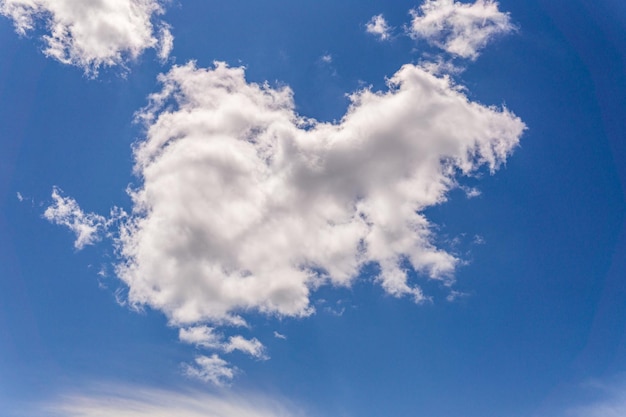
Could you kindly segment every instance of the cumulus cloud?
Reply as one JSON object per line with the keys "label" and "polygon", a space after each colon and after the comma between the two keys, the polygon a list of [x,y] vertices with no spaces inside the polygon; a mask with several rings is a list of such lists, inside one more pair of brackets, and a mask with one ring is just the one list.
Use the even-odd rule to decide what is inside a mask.
{"label": "cumulus cloud", "polygon": [[100,240],[103,232],[108,226],[109,222],[105,217],[92,213],[86,213],[81,209],[76,201],[70,197],[63,196],[60,189],[54,188],[52,194],[53,204],[46,209],[44,213],[44,218],[53,223],[67,227],[75,234],[76,238],[74,244],[75,248],[79,250]]}
{"label": "cumulus cloud", "polygon": [[[140,183],[130,192],[133,206],[132,214],[115,214],[109,219],[83,212],[73,200],[53,191],[54,204],[46,211],[45,217],[76,232],[78,248],[94,242],[100,230],[108,230],[115,220],[119,226],[114,240],[117,256],[116,275],[128,286],[127,303],[138,307],[147,306],[163,312],[171,325],[179,328],[180,341],[223,354],[239,351],[259,359],[267,358],[262,342],[238,335],[225,338],[214,326],[246,326],[245,314],[257,312],[275,316],[303,317],[315,312],[310,295],[322,285],[351,287],[365,265],[377,264],[380,274],[374,279],[389,295],[412,298],[416,303],[428,299],[416,279],[409,279],[410,268],[423,280],[431,279],[451,288],[455,269],[460,262],[454,254],[436,246],[432,226],[424,213],[426,208],[445,202],[449,190],[460,187],[457,178],[475,174],[482,166],[493,173],[514,150],[526,125],[506,108],[473,103],[450,77],[431,72],[426,66],[405,65],[389,79],[386,91],[361,90],[350,95],[351,104],[342,120],[328,124],[297,115],[291,89],[246,81],[244,68],[233,68],[218,62],[211,68],[199,68],[192,62],[172,69],[159,77],[163,88],[149,97],[149,104],[136,115],[145,125],[145,137],[134,147],[135,171]],[[215,353],[197,356],[194,363],[183,365],[186,375],[219,385],[230,382],[237,370]]]}
{"label": "cumulus cloud", "polygon": [[390,33],[392,28],[388,24],[386,20],[382,14],[379,14],[372,17],[366,25],[366,32],[373,35],[377,36],[381,40],[388,40],[391,35]]}
{"label": "cumulus cloud", "polygon": [[412,21],[408,29],[410,36],[416,39],[423,39],[451,54],[464,58],[476,59],[481,49],[496,36],[510,32],[514,29],[508,14],[501,12],[498,8],[498,3],[493,0],[478,0],[474,3],[463,3],[452,0],[426,0],[419,8],[411,11]]}
{"label": "cumulus cloud", "polygon": [[230,417],[288,417],[303,416],[304,414],[293,407],[289,407],[274,399],[249,393],[245,395],[224,394],[220,395],[190,391],[186,392],[176,392],[138,386],[123,386],[117,385],[109,387],[102,387],[88,391],[67,394],[50,403],[29,410],[33,416],[86,417]]}
{"label": "cumulus cloud", "polygon": [[159,78],[164,88],[150,97],[150,104],[137,115],[147,126],[146,138],[135,149],[135,170],[143,184],[132,192],[134,213],[121,229],[118,244],[122,259],[116,273],[128,286],[130,303],[150,306],[166,313],[172,323],[182,327],[203,322],[243,324],[242,314],[250,310],[282,316],[305,316],[313,312],[309,294],[322,284],[350,286],[364,264],[377,263],[381,271],[377,280],[390,295],[425,299],[420,287],[408,279],[407,264],[426,277],[450,283],[459,259],[434,245],[430,225],[422,210],[445,201],[447,191],[456,186],[456,175],[470,175],[483,165],[494,171],[514,149],[525,127],[522,121],[506,109],[484,106],[470,101],[448,77],[437,77],[418,65],[405,65],[389,81],[389,91],[362,90],[351,95],[352,105],[339,123],[321,123],[296,114],[291,90],[246,82],[243,68],[231,68],[221,62],[206,70],[191,63],[176,67]]}
{"label": "cumulus cloud", "polygon": [[42,24],[47,32],[43,37],[45,45],[44,54],[61,62],[81,67],[90,75],[95,75],[100,67],[107,66],[123,65],[126,61],[135,59],[147,49],[156,47],[158,55],[161,59],[166,59],[172,49],[173,37],[167,24],[155,21],[154,16],[164,13],[160,0],[102,0],[96,1],[74,0],[0,0],[0,14],[12,19],[16,30],[19,34],[24,35]]}

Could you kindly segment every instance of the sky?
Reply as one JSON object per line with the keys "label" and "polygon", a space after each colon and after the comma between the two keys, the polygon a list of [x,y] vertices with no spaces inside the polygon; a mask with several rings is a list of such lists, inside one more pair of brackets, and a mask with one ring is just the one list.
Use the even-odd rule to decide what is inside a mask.
{"label": "sky", "polygon": [[626,141],[626,5],[617,0],[553,2],[545,0],[306,1],[72,0],[0,0],[0,415],[11,417],[240,417],[364,417],[391,416],[456,417],[609,417],[626,415]]}

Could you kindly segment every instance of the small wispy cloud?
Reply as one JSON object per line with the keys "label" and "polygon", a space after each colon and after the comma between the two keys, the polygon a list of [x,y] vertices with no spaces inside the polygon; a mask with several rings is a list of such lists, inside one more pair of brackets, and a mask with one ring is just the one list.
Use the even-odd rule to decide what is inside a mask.
{"label": "small wispy cloud", "polygon": [[46,209],[43,215],[47,220],[55,224],[64,226],[74,233],[76,237],[74,244],[75,248],[79,250],[100,240],[102,234],[106,228],[108,222],[106,218],[100,215],[92,213],[85,213],[74,199],[63,195],[61,189],[54,187],[52,194],[53,204]]}
{"label": "small wispy cloud", "polygon": [[465,194],[468,199],[470,199],[478,197],[482,195],[482,193],[477,187],[460,186],[460,188]]}
{"label": "small wispy cloud", "polygon": [[224,351],[222,352],[231,353],[235,351],[239,351],[258,359],[268,359],[263,344],[255,338],[247,339],[240,335],[231,336],[227,339],[213,328],[203,325],[184,328],[179,329],[179,338],[182,342],[195,345],[199,347]]}
{"label": "small wispy cloud", "polygon": [[380,14],[372,17],[368,22],[365,27],[367,33],[371,34],[377,37],[381,40],[389,40],[391,37],[391,30],[393,29],[388,23],[382,14]]}
{"label": "small wispy cloud", "polygon": [[274,337],[279,339],[286,340],[287,338],[287,336],[280,333],[276,331],[273,332]]}
{"label": "small wispy cloud", "polygon": [[76,201],[76,200],[68,196],[64,196],[62,190],[54,186],[51,197],[54,203],[47,207],[42,216],[51,223],[67,227],[75,236],[74,247],[78,250],[82,250],[85,246],[92,245],[101,240],[103,236],[108,234],[109,228],[123,219],[127,217],[127,213],[117,207],[112,208],[108,217],[90,212],[84,212]]}

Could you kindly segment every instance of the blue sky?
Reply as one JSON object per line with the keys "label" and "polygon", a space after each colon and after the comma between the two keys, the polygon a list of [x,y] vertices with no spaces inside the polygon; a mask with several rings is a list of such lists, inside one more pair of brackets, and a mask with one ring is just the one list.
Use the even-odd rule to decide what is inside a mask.
{"label": "blue sky", "polygon": [[251,416],[381,416],[470,417],[619,416],[626,415],[626,241],[624,187],[626,179],[626,6],[617,0],[552,2],[542,0],[486,2],[425,1],[209,2],[107,0],[98,4],[63,0],[0,0],[0,369],[0,414],[4,416]]}

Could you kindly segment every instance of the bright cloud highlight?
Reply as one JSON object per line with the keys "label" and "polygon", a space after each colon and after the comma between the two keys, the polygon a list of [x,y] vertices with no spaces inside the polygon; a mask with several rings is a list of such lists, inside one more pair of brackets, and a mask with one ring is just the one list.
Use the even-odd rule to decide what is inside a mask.
{"label": "bright cloud highlight", "polygon": [[153,21],[154,16],[164,13],[159,0],[103,0],[95,1],[73,0],[0,0],[0,14],[12,19],[17,32],[22,35],[34,29],[42,22],[47,32],[43,37],[45,44],[44,54],[63,63],[82,67],[89,75],[95,75],[100,67],[107,66],[123,65],[126,61],[135,59],[147,49],[155,48],[160,59],[166,59],[172,48],[173,37],[167,24]]}
{"label": "bright cloud highlight", "polygon": [[411,12],[413,18],[409,29],[409,35],[415,39],[423,39],[451,54],[464,58],[476,59],[481,49],[496,36],[510,32],[514,29],[508,14],[499,11],[497,2],[493,0],[478,0],[473,4],[459,2],[452,0],[426,0],[419,8]]}

